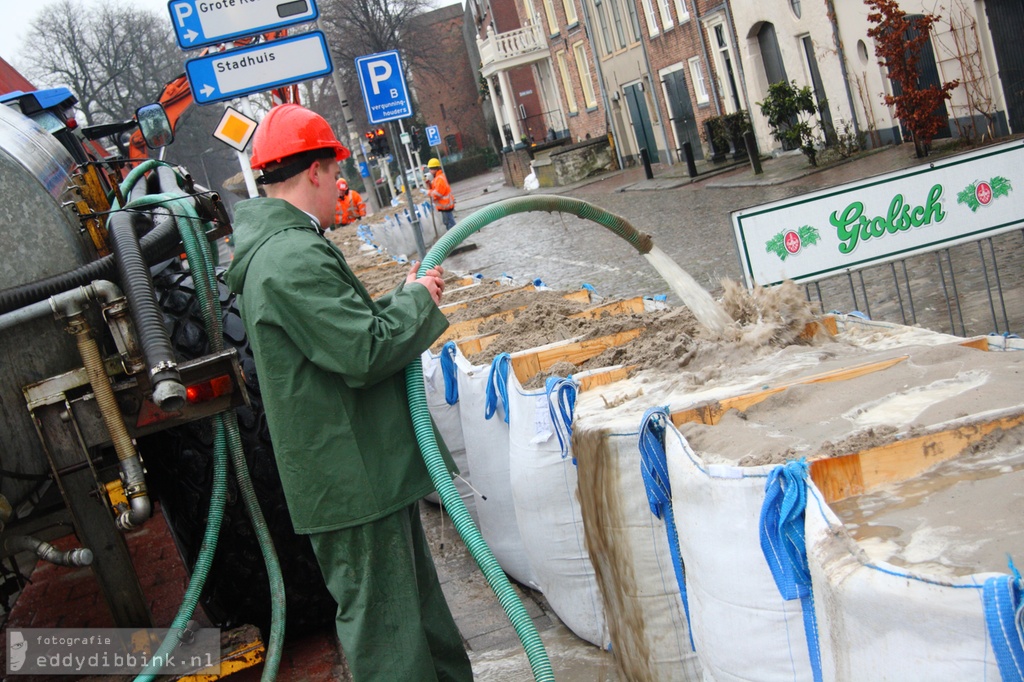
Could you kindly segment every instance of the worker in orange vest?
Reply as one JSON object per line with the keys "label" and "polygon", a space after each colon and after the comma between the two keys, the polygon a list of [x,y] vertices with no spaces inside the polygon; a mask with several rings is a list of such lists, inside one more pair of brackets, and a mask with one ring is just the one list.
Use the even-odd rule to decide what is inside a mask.
{"label": "worker in orange vest", "polygon": [[360,194],[354,190],[350,189],[346,180],[343,178],[337,181],[338,198],[336,208],[335,224],[343,226],[350,224],[358,220],[366,215],[366,206]]}
{"label": "worker in orange vest", "polygon": [[438,158],[432,158],[426,163],[432,177],[426,179],[429,195],[436,210],[440,212],[446,230],[449,230],[456,225],[453,213],[455,206],[454,198],[440,162]]}

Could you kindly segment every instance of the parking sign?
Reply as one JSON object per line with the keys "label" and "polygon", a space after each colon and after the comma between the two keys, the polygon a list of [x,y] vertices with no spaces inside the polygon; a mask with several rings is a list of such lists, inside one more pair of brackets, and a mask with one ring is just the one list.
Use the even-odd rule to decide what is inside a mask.
{"label": "parking sign", "polygon": [[413,115],[410,99],[398,51],[389,51],[355,58],[355,63],[369,122],[374,124],[406,118]]}
{"label": "parking sign", "polygon": [[223,52],[215,52],[186,61],[185,67],[195,103],[201,105],[233,99],[251,93],[260,92],[330,74],[333,69],[325,38],[320,31],[312,31],[283,39]]}
{"label": "parking sign", "polygon": [[441,138],[438,127],[435,125],[425,127],[427,140],[430,146],[441,146]]}
{"label": "parking sign", "polygon": [[241,37],[261,34],[284,27],[316,20],[319,14],[314,0],[170,0],[168,4],[179,47],[184,50],[192,50],[200,47],[222,43]]}

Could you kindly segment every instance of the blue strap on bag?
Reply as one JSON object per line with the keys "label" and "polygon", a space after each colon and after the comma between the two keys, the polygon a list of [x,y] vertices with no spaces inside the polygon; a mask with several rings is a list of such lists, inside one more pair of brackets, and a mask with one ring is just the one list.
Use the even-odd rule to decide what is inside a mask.
{"label": "blue strap on bag", "polygon": [[986,623],[992,647],[995,653],[1002,682],[1024,682],[1024,601],[1022,597],[1024,586],[1020,573],[1010,559],[1009,566],[1012,575],[997,576],[987,579],[983,587],[983,599]]}
{"label": "blue strap on bag", "polygon": [[[547,395],[549,414],[558,439],[563,459],[568,455],[573,431],[572,426],[578,387],[571,376],[566,378],[552,377],[546,378],[545,389]],[[572,463],[576,466],[576,458],[573,456]]]}
{"label": "blue strap on bag", "polygon": [[485,419],[490,420],[496,411],[499,395],[504,409],[504,423],[509,423],[509,403],[507,389],[508,374],[510,366],[510,353],[502,353],[493,358],[487,382],[486,390]]}
{"label": "blue strap on bag", "polygon": [[639,447],[641,458],[641,472],[651,511],[658,518],[664,520],[675,573],[687,621],[687,628],[691,649],[696,651],[693,639],[685,577],[685,569],[680,552],[678,538],[671,501],[671,489],[667,468],[666,451],[664,443],[666,424],[670,416],[666,407],[653,407],[645,411],[640,425]]}
{"label": "blue strap on bag", "polygon": [[809,564],[807,557],[804,525],[807,494],[808,465],[804,459],[777,466],[770,472],[765,488],[765,497],[760,516],[760,544],[780,594],[786,600],[800,599],[809,654],[814,681],[820,682],[822,678],[820,651]]}
{"label": "blue strap on bag", "polygon": [[456,344],[452,341],[448,341],[443,345],[440,356],[440,363],[445,389],[445,400],[448,405],[455,405],[459,400],[459,395],[457,379],[457,370],[455,362],[456,350]]}

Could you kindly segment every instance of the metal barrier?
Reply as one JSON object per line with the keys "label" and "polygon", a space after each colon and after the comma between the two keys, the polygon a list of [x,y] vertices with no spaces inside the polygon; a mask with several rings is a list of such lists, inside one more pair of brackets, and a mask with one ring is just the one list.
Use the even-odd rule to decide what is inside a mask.
{"label": "metal barrier", "polygon": [[1024,335],[1024,230],[984,238],[971,242],[804,284],[807,300],[817,304],[821,312],[859,312],[872,319],[915,325],[960,336],[970,336],[982,334]]}

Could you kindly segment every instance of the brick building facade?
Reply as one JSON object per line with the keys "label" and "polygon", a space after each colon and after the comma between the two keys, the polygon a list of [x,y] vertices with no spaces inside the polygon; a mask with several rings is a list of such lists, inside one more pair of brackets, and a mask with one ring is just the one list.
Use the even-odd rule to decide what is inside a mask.
{"label": "brick building facade", "polygon": [[667,120],[668,145],[677,160],[682,160],[681,152],[684,142],[689,142],[695,158],[705,158],[703,125],[710,118],[724,113],[717,96],[715,63],[708,56],[707,36],[702,30],[701,17],[722,4],[716,0],[688,0],[678,1],[652,0],[648,6],[646,0],[639,0],[643,7],[641,14],[642,30],[646,38],[651,69],[659,86],[658,96]]}
{"label": "brick building facade", "polygon": [[489,146],[487,123],[481,111],[476,65],[471,63],[465,41],[463,29],[464,18],[462,4],[454,4],[417,16],[412,30],[424,32],[421,38],[430,42],[433,57],[432,62],[436,68],[411,71],[409,75],[410,86],[418,106],[417,110],[425,124],[438,126],[443,143],[442,148],[444,154],[450,154],[469,149]]}
{"label": "brick building facade", "polygon": [[540,21],[548,35],[549,52],[558,87],[562,95],[562,112],[569,137],[578,142],[583,140],[606,135],[608,130],[602,87],[594,67],[596,63],[593,47],[587,37],[584,20],[576,0],[537,0],[540,6]]}

